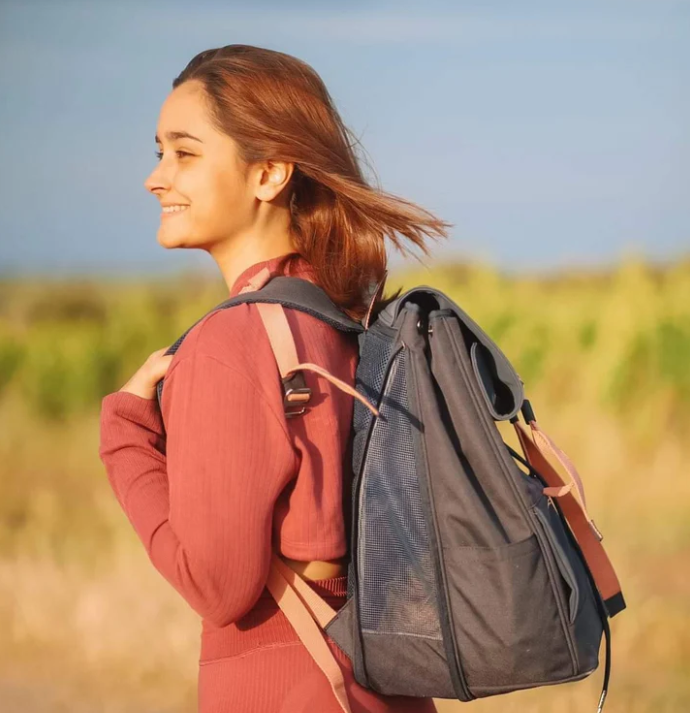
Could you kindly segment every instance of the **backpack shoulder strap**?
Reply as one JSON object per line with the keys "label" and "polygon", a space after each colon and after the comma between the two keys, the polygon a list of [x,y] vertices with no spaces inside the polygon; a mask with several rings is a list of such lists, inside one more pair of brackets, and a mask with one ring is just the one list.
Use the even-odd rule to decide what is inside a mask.
{"label": "backpack shoulder strap", "polygon": [[[357,391],[317,365],[308,363],[299,363],[294,339],[284,309],[286,305],[310,314],[343,331],[358,332],[364,329],[360,324],[351,320],[332,302],[323,289],[306,280],[282,276],[271,279],[269,271],[265,270],[256,275],[239,295],[248,295],[244,302],[255,302],[269,339],[270,344],[280,372],[284,393],[284,405],[286,417],[290,418],[303,414],[311,396],[311,389],[306,386],[302,370],[307,369],[317,372],[342,390],[362,400]],[[223,304],[233,303],[236,297]],[[296,410],[291,409],[292,404],[297,406]]]}
{"label": "backpack shoulder strap", "polygon": [[[282,303],[257,303],[257,307],[269,339],[270,344],[279,369],[283,386],[285,414],[288,418],[303,414],[311,395],[311,389],[306,386],[302,371],[307,370],[314,372],[325,378],[341,390],[357,399],[377,416],[379,411],[355,389],[320,366],[309,362],[299,362],[293,336]],[[297,410],[292,410],[288,407],[294,404],[298,406]]]}
{"label": "backpack shoulder strap", "polygon": [[[169,355],[176,352],[191,329],[209,314],[218,310],[232,307],[238,304],[256,303],[267,332],[280,372],[284,390],[286,415],[290,417],[304,413],[310,394],[300,370],[307,369],[317,372],[343,390],[362,401],[370,410],[375,410],[358,392],[317,365],[298,363],[295,344],[283,308],[289,307],[309,314],[344,332],[359,333],[364,332],[364,326],[353,320],[337,307],[322,288],[310,281],[295,277],[281,276],[270,278],[270,274],[261,272],[254,278],[243,292],[220,303],[188,328],[164,354]],[[158,401],[160,407],[164,379],[160,379],[156,388]],[[288,409],[296,404],[297,410]]]}
{"label": "backpack shoulder strap", "polygon": [[300,278],[281,275],[273,278],[263,286],[237,295],[218,305],[215,309],[223,309],[242,303],[278,303],[310,314],[342,331],[360,333],[364,331],[364,326],[348,317],[342,310],[335,305],[324,290],[319,286],[307,280]]}
{"label": "backpack shoulder strap", "polygon": [[341,331],[360,333],[364,331],[363,325],[351,319],[336,306],[321,287],[301,278],[285,276],[277,276],[263,286],[256,282],[250,283],[251,290],[239,293],[217,305],[191,325],[167,350],[165,355],[174,354],[193,327],[211,313],[240,304],[253,303],[276,303],[311,314]]}

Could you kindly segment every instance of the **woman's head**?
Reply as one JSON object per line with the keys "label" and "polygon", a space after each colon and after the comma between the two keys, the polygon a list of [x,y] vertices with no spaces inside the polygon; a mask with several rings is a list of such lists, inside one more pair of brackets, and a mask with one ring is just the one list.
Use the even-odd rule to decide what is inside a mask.
{"label": "woman's head", "polygon": [[[167,247],[201,247],[214,254],[237,240],[256,239],[256,235],[270,235],[304,256],[313,266],[318,280],[336,304],[357,319],[364,315],[371,285],[380,281],[386,269],[386,236],[400,251],[406,252],[401,236],[427,252],[424,237],[446,236],[447,224],[414,204],[371,187],[364,179],[353,147],[357,142],[343,123],[321,79],[311,67],[297,58],[275,51],[244,45],[231,45],[197,54],[173,83],[173,90],[161,109],[157,138],[163,149],[163,158],[145,184],[163,203],[189,206],[181,212],[163,216],[158,241]],[[169,131],[184,131],[200,140],[162,135]]]}
{"label": "woman's head", "polygon": [[164,247],[193,247],[206,249],[212,254],[221,253],[226,244],[242,240],[243,236],[269,233],[284,236],[289,227],[289,210],[284,189],[290,179],[293,167],[288,164],[270,161],[257,162],[250,166],[243,160],[237,143],[213,123],[209,99],[202,84],[195,79],[180,84],[172,91],[162,106],[156,140],[163,150],[158,152],[159,164],[146,180],[145,186],[161,200],[162,209],[158,240]]}

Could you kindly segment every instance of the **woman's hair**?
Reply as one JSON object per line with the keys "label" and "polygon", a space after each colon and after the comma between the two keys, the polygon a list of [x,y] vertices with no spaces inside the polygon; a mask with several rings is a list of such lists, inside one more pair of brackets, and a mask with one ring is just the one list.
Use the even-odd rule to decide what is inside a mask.
{"label": "woman's hair", "polygon": [[297,252],[307,259],[314,268],[317,281],[339,307],[357,321],[364,317],[374,287],[385,278],[387,260],[385,241],[386,236],[401,253],[410,254],[399,237],[403,237],[429,255],[424,237],[447,237],[446,229],[452,226],[415,204],[372,187],[365,180],[353,148],[358,141],[343,123],[321,78],[308,64],[288,54],[247,45],[234,44],[198,53],[173,82],[173,89],[191,79],[203,84],[213,123],[237,143],[240,157],[248,166],[254,162],[268,159],[294,163],[294,170],[290,182],[291,238]]}

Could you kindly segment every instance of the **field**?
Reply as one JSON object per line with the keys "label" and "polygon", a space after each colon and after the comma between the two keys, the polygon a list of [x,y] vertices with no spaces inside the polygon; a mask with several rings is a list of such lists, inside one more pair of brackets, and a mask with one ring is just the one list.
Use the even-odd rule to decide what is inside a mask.
{"label": "field", "polygon": [[[199,623],[196,615],[153,568],[110,490],[98,453],[100,398],[123,385],[151,352],[172,343],[188,326],[227,296],[220,278],[183,273],[172,278],[138,281],[0,281],[0,632],[0,697],[2,713],[177,713],[195,711]],[[442,265],[390,275],[388,288],[426,283],[444,289],[499,343],[522,377],[541,424],[578,465],[587,489],[588,503],[621,579],[629,609],[612,621],[614,660],[608,713],[690,711],[690,258],[664,267],[629,259],[607,270],[509,277],[483,265]],[[473,702],[468,710],[505,713],[594,712],[602,676],[600,671],[583,682]],[[440,713],[464,710],[462,703],[439,701]]]}

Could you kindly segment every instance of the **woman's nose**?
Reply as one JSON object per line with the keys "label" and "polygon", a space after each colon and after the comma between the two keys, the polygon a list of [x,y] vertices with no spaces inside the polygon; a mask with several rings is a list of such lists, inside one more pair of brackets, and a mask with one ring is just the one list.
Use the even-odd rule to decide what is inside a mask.
{"label": "woman's nose", "polygon": [[165,189],[169,188],[170,182],[165,171],[162,170],[162,165],[159,163],[149,175],[144,182],[144,185],[147,190],[153,193],[157,189]]}

